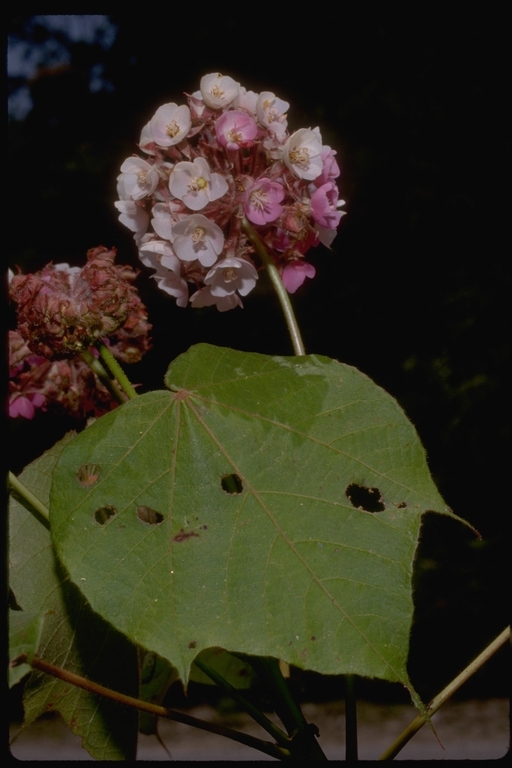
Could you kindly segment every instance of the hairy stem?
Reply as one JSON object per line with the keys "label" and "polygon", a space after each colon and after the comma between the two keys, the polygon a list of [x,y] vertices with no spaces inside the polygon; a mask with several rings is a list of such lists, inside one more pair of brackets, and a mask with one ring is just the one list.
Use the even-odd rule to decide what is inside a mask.
{"label": "hairy stem", "polygon": [[261,260],[265,266],[278,297],[286,322],[291,339],[295,355],[303,357],[306,353],[297,322],[288,293],[285,289],[278,271],[274,263],[268,253],[265,246],[248,220],[244,217],[242,227],[256,251]]}
{"label": "hairy stem", "polygon": [[[483,652],[472,662],[433,699],[427,707],[428,717],[432,716],[474,673],[484,665],[501,646],[505,644],[510,637],[510,627],[507,627],[495,640],[491,642]],[[427,718],[423,715],[419,715],[402,733],[380,757],[379,760],[392,760],[402,749],[421,727],[427,722]]]}
{"label": "hairy stem", "polygon": [[44,523],[46,527],[49,527],[49,512],[48,507],[43,504],[13,473],[9,471],[9,486],[29,504],[31,508],[37,512],[37,519],[41,522],[40,517],[44,518]]}
{"label": "hairy stem", "polygon": [[251,736],[217,724],[210,723],[188,715],[120,693],[93,682],[83,677],[51,664],[35,656],[29,663],[27,654],[21,654],[16,660],[17,664],[28,663],[35,668],[45,673],[88,691],[120,703],[161,717],[188,725],[226,737],[267,754],[277,759],[289,759],[290,755],[289,750]]}
{"label": "hairy stem", "polygon": [[120,365],[107,346],[102,342],[98,342],[97,348],[104,363],[117,380],[117,381],[129,399],[137,398],[137,393]]}

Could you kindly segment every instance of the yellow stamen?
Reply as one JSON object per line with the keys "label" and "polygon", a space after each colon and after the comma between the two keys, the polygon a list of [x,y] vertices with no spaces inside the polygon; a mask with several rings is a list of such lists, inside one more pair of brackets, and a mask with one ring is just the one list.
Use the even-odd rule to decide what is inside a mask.
{"label": "yellow stamen", "polygon": [[165,131],[167,135],[171,138],[175,138],[179,133],[180,132],[180,128],[176,121],[177,120],[172,120],[166,127]]}

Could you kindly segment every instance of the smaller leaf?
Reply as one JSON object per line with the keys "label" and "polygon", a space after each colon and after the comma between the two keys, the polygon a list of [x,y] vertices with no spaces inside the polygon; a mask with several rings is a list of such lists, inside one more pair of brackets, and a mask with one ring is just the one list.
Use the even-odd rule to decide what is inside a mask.
{"label": "smaller leaf", "polygon": [[[9,687],[11,688],[32,671],[30,663],[37,651],[41,637],[44,620],[47,612],[29,611],[31,612],[9,610]],[[28,663],[20,663],[16,660],[26,653]]]}
{"label": "smaller leaf", "polygon": [[[46,616],[37,653],[44,660],[126,694],[136,696],[138,691],[137,658],[135,647],[91,610],[55,557],[48,529],[34,516],[33,510],[17,493],[10,495],[9,540],[10,582],[15,604],[25,610],[12,612]],[[82,738],[83,747],[97,760],[135,760],[138,717],[137,712],[45,674],[29,668],[30,674],[23,691],[24,728],[42,714],[51,710],[59,713],[72,731]],[[71,433],[26,468],[19,479],[43,504],[47,505],[54,466],[63,447],[77,438]],[[81,488],[95,487],[82,482],[98,471],[89,464],[73,481]],[[108,522],[104,525],[94,522],[98,531],[110,526]]]}
{"label": "smaller leaf", "polygon": [[[169,688],[179,677],[177,670],[165,659],[153,652],[146,652],[140,649],[140,664],[141,668],[139,698],[150,703],[161,705]],[[149,735],[157,734],[157,717],[149,713],[140,711],[139,716],[139,731],[144,734]]]}
{"label": "smaller leaf", "polygon": [[[203,651],[198,657],[205,663],[220,675],[233,687],[238,690],[249,689],[253,684],[256,676],[254,671],[248,663],[221,648],[211,648]],[[193,663],[191,670],[190,680],[203,684],[214,685],[213,681],[206,675]]]}

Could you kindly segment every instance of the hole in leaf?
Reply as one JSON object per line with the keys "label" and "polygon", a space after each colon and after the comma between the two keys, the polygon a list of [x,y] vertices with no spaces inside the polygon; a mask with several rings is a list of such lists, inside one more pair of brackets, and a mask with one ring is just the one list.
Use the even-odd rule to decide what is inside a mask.
{"label": "hole in leaf", "polygon": [[164,520],[164,516],[160,513],[151,508],[144,505],[137,506],[137,515],[140,520],[144,523],[151,525],[156,525],[162,523]]}
{"label": "hole in leaf", "polygon": [[185,531],[183,528],[173,537],[173,541],[178,542],[182,542],[187,540],[193,537],[199,537],[199,534],[193,530],[189,531]]}
{"label": "hole in leaf", "polygon": [[385,510],[385,506],[379,489],[374,487],[368,487],[354,483],[350,483],[346,488],[345,493],[353,506],[358,509],[373,513],[379,512]]}
{"label": "hole in leaf", "polygon": [[105,525],[109,520],[117,514],[117,510],[114,506],[106,505],[99,508],[95,511],[94,516],[97,523],[101,525]]}
{"label": "hole in leaf", "polygon": [[94,484],[98,479],[100,475],[101,471],[100,467],[95,464],[88,464],[81,466],[76,475],[78,481],[83,487],[88,487]]}
{"label": "hole in leaf", "polygon": [[221,479],[221,486],[224,491],[229,494],[241,494],[243,490],[243,485],[241,480],[238,475],[233,473],[224,475]]}

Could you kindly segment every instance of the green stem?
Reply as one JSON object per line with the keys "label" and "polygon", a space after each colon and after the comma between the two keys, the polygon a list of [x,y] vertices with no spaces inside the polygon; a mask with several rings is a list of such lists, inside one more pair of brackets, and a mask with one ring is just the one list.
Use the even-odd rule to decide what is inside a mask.
{"label": "green stem", "polygon": [[90,351],[86,351],[81,354],[82,358],[105,386],[118,403],[122,404],[126,402],[126,398],[120,390],[116,383],[108,374],[101,361],[96,358]]}
{"label": "green stem", "polygon": [[256,251],[261,260],[265,266],[278,297],[286,322],[290,335],[295,355],[303,357],[306,353],[297,322],[288,293],[285,289],[278,271],[274,263],[268,253],[265,246],[252,226],[244,216],[242,227]]}
{"label": "green stem", "polygon": [[[510,627],[507,627],[489,646],[435,697],[427,707],[428,716],[431,717],[469,678],[489,660],[492,656],[510,637]],[[380,756],[379,760],[391,760],[395,757],[422,726],[427,722],[427,718],[423,715],[419,715],[402,733],[384,753]]]}
{"label": "green stem", "polygon": [[16,491],[38,514],[38,516],[44,517],[46,526],[49,522],[49,511],[47,507],[11,472],[9,472],[9,483],[12,489]]}
{"label": "green stem", "polygon": [[107,346],[102,342],[98,342],[97,348],[103,361],[114,376],[129,399],[137,398],[137,393],[129,380],[120,365]]}
{"label": "green stem", "polygon": [[356,696],[355,691],[355,675],[348,673],[345,677],[345,714],[346,736],[346,761],[358,761],[357,721]]}
{"label": "green stem", "polygon": [[34,668],[85,690],[125,705],[133,707],[151,714],[188,725],[226,737],[267,754],[277,759],[289,759],[290,755],[289,751],[278,746],[218,724],[210,723],[188,715],[120,693],[56,666],[36,657],[29,661],[26,653],[16,658],[16,664],[30,663]]}
{"label": "green stem", "polygon": [[276,711],[292,738],[292,744],[291,748],[292,757],[298,760],[325,761],[327,759],[317,740],[318,728],[313,724],[308,724],[300,708],[292,696],[287,683],[281,671],[279,660],[271,657],[257,659],[263,670],[265,676],[277,695]]}
{"label": "green stem", "polygon": [[290,743],[288,736],[263,714],[258,708],[253,705],[244,697],[220,675],[208,665],[196,657],[194,664],[228,694],[232,698],[263,728],[274,738],[278,744],[284,747],[288,747]]}
{"label": "green stem", "polygon": [[276,692],[280,703],[282,705],[281,709],[278,713],[289,733],[298,730],[304,730],[307,725],[304,715],[292,696],[285,679],[282,674],[280,669],[279,660],[271,657],[266,657],[259,660],[265,675]]}

